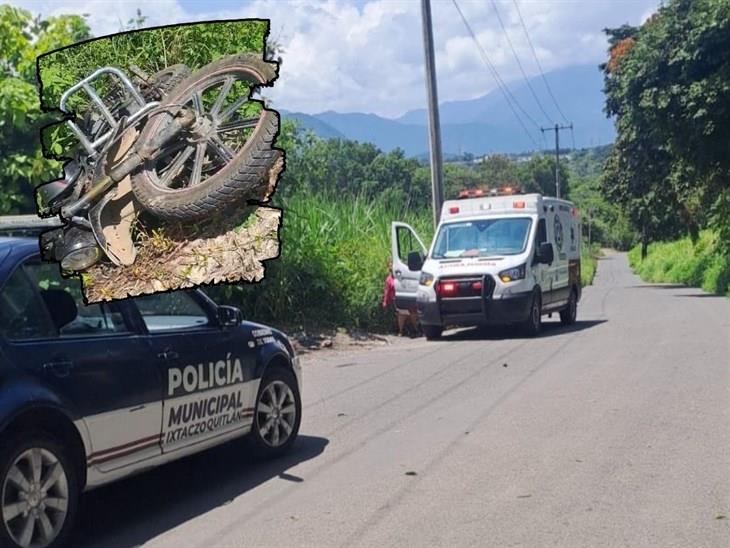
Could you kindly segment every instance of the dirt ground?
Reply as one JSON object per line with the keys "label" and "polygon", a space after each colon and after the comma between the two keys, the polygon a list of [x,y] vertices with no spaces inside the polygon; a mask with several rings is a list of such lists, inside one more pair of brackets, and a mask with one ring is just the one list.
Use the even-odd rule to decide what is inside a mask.
{"label": "dirt ground", "polygon": [[418,337],[399,336],[392,334],[371,333],[361,330],[340,328],[336,329],[309,330],[283,329],[294,343],[295,350],[299,353],[304,354],[321,351],[325,354],[328,354],[358,349],[365,349],[383,347],[400,344],[405,341],[418,341]]}
{"label": "dirt ground", "polygon": [[[240,210],[227,212],[210,221],[187,225],[172,223],[149,225],[141,217],[136,224],[137,233],[135,244],[137,254],[133,264],[126,266],[116,266],[106,261],[96,264],[82,275],[83,290],[88,302],[106,301],[157,292],[223,282],[255,282],[265,277],[264,261],[278,257],[280,249],[279,232],[281,213],[279,209],[262,206],[248,206]],[[264,201],[272,194],[283,167],[283,160],[279,158],[262,184]]]}

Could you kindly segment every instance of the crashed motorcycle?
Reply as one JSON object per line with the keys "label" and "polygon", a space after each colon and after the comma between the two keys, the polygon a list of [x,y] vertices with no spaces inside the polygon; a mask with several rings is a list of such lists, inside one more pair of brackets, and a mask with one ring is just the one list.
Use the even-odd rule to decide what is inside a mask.
{"label": "crashed motorcycle", "polygon": [[[116,265],[132,265],[136,255],[132,232],[137,217],[145,211],[164,221],[183,223],[197,222],[223,215],[260,196],[266,184],[265,176],[280,153],[272,147],[279,128],[278,114],[251,97],[255,87],[272,84],[276,78],[278,65],[250,55],[223,57],[193,73],[183,65],[174,65],[150,76],[135,68],[131,68],[132,77],[116,67],[100,68],[64,92],[59,106],[64,113],[74,109],[69,104],[81,97],[87,106],[83,119],[65,121],[80,143],[73,159],[64,166],[64,179],[38,186],[37,199],[41,216],[59,215],[64,226],[41,234],[41,248],[45,259],[59,261],[64,271],[83,271],[105,257]],[[99,93],[100,83],[106,84],[107,94]]]}

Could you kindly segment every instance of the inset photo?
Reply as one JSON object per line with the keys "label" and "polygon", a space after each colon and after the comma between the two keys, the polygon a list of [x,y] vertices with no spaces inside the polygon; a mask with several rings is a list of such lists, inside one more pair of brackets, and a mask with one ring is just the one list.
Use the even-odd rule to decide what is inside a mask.
{"label": "inset photo", "polygon": [[37,58],[43,109],[60,110],[66,120],[43,129],[42,138],[45,155],[65,161],[63,178],[38,186],[35,196],[40,217],[59,217],[63,225],[41,234],[41,247],[44,259],[58,262],[64,274],[79,274],[86,302],[97,302],[212,283],[262,280],[265,261],[278,257],[281,210],[265,206],[284,167],[284,151],[276,147],[280,114],[268,108],[261,91],[275,82],[279,63],[268,59],[266,40],[269,28],[267,20],[242,20],[169,26],[112,35],[54,51]]}

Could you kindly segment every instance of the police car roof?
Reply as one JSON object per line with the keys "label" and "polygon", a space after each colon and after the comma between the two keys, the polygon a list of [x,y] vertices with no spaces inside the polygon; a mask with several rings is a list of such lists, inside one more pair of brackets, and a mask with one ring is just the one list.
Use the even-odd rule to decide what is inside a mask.
{"label": "police car roof", "polygon": [[[39,241],[37,237],[12,237],[0,236],[0,267],[8,267],[8,262],[12,268],[12,264],[29,255],[40,252],[39,245]],[[16,260],[11,260],[13,256]]]}

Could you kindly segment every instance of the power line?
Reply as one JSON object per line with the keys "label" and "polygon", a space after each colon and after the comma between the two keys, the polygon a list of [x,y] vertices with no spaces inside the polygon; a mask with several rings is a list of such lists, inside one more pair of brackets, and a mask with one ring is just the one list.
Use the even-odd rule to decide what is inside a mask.
{"label": "power line", "polygon": [[544,108],[528,78],[518,55],[514,47],[500,14],[495,0],[491,0],[491,3],[503,32],[525,82],[527,85],[536,103],[549,123],[553,123],[553,121]]}
{"label": "power line", "polygon": [[534,47],[530,38],[529,33],[523,18],[522,17],[517,0],[513,0],[514,4],[529,45],[541,75],[543,81],[552,100],[552,101],[560,115],[566,123],[570,123],[560,107],[551,88],[540,63]]}
{"label": "power line", "polygon": [[510,100],[510,98],[523,114],[527,118],[540,130],[540,126],[535,121],[521,106],[504,83],[482,47],[468,21],[464,15],[456,0],[452,1],[460,16],[466,28],[474,42],[483,60],[491,72],[510,109],[521,126],[536,149],[540,149],[538,144],[517,112],[514,106]]}

